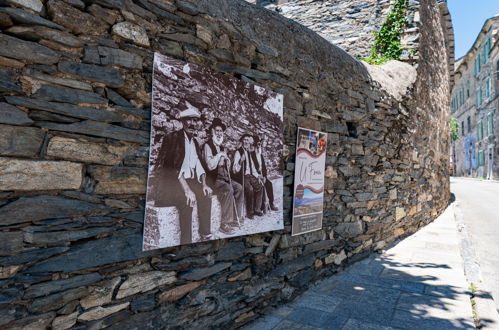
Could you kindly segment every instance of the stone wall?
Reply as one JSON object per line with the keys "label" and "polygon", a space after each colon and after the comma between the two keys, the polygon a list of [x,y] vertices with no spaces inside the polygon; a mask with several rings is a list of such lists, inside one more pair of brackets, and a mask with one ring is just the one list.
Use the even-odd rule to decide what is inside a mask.
{"label": "stone wall", "polygon": [[[419,68],[393,61],[381,68],[365,65],[306,28],[271,11],[240,1],[107,0],[79,1],[4,0],[0,12],[0,222],[0,328],[166,328],[237,327],[253,319],[270,306],[290,300],[312,281],[337,271],[349,264],[428,223],[446,207],[448,199],[448,109],[449,81],[441,20],[437,0],[421,0],[421,32]],[[215,69],[284,94],[285,229],[280,231],[141,253],[141,245],[149,140],[152,60],[154,51]],[[291,238],[290,234],[295,142],[298,125],[328,132],[325,210],[323,230]]]}

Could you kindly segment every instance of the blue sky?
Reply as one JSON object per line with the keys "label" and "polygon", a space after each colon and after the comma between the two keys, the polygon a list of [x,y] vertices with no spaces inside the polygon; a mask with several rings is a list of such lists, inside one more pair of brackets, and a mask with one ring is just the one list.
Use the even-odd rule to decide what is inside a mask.
{"label": "blue sky", "polygon": [[486,19],[491,17],[499,13],[499,0],[447,0],[448,6],[452,19],[455,37],[455,58],[457,59],[465,55],[471,47],[482,27]]}

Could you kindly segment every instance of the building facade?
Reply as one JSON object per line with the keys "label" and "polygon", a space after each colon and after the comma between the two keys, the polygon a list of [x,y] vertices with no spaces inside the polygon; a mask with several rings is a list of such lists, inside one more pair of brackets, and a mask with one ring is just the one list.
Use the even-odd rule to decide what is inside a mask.
{"label": "building facade", "polygon": [[451,109],[452,117],[457,119],[459,124],[458,137],[452,144],[452,155],[455,166],[455,175],[459,176],[476,177],[490,179],[499,179],[499,145],[497,141],[499,134],[498,116],[499,102],[499,14],[486,21],[471,50],[456,63],[455,78],[455,83],[451,96]]}

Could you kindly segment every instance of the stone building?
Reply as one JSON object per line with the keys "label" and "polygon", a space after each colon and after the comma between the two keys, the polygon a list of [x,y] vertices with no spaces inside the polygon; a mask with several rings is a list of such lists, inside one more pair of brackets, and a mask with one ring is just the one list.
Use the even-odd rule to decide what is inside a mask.
{"label": "stone building", "polygon": [[486,21],[469,52],[456,62],[455,77],[455,85],[452,91],[451,104],[452,117],[457,119],[459,126],[459,138],[452,143],[453,160],[455,165],[455,172],[457,176],[479,177],[490,179],[499,179],[499,147],[497,140],[499,133],[499,127],[497,123],[499,104],[499,14]]}
{"label": "stone building", "polygon": [[[104,0],[73,1],[4,0],[0,10],[0,329],[79,329],[238,328],[269,308],[292,300],[313,281],[328,276],[428,224],[447,207],[450,196],[448,174],[450,72],[452,31],[445,4],[434,0],[414,1],[415,66],[394,60],[383,66],[367,65],[308,28],[273,11],[238,0]],[[284,230],[150,251],[141,250],[151,119],[152,62],[155,52],[203,66],[284,95],[283,166]],[[328,133],[323,226],[319,231],[291,237],[291,220],[297,127],[320,130]],[[369,0],[355,10],[337,5],[333,14],[352,21],[351,28],[373,30],[369,21],[353,23],[356,12],[375,3]],[[355,44],[368,48],[368,43],[356,39]]]}

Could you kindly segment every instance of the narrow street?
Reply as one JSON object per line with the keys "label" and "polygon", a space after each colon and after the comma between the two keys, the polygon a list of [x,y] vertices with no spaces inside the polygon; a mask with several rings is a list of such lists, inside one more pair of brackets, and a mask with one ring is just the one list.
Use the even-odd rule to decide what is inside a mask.
{"label": "narrow street", "polygon": [[455,194],[457,204],[462,213],[464,222],[466,226],[476,253],[485,286],[489,288],[494,298],[496,306],[499,312],[499,182],[485,181],[474,179],[461,178],[451,177],[451,192]]}

